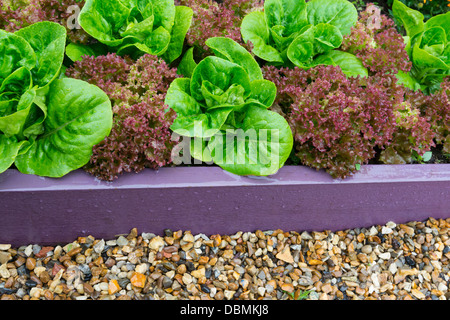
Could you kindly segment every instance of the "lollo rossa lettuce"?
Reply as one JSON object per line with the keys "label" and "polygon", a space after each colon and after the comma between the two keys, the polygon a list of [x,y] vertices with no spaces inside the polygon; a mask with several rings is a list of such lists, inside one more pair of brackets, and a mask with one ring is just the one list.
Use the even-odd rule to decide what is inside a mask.
{"label": "lollo rossa lettuce", "polygon": [[0,174],[15,164],[17,169],[23,173],[52,177],[60,177],[73,170],[80,168],[89,161],[93,146],[101,141],[109,134],[112,124],[112,113],[110,100],[104,92],[97,87],[76,79],[60,78],[60,71],[63,63],[66,40],[66,29],[57,23],[45,21],[36,23],[13,33],[0,30]]}

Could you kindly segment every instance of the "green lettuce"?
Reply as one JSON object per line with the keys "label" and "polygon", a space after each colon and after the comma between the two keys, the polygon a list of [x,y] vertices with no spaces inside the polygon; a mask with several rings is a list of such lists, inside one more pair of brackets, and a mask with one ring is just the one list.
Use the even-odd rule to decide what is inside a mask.
{"label": "green lettuce", "polygon": [[235,174],[264,176],[274,174],[282,167],[289,156],[293,145],[292,132],[287,122],[281,115],[269,110],[275,100],[277,90],[274,83],[264,79],[258,64],[250,53],[232,39],[220,37],[209,38],[206,43],[216,55],[206,57],[196,65],[190,78],[177,78],[171,83],[166,96],[165,103],[178,114],[171,127],[172,131],[182,136],[191,138],[190,153],[193,157],[205,162],[213,162],[227,171]]}
{"label": "green lettuce", "polygon": [[424,93],[431,93],[440,88],[440,85],[444,77],[450,75],[450,13],[436,15],[425,22],[422,13],[408,7],[398,0],[394,0],[392,11],[395,18],[404,28],[406,32],[405,41],[408,48],[408,53],[413,64],[411,71],[406,75],[399,76],[399,81],[412,89],[418,89],[417,82]]}
{"label": "green lettuce", "polygon": [[39,22],[13,33],[0,30],[0,173],[14,165],[22,173],[53,177],[60,177],[71,171],[79,168],[88,162],[92,153],[92,147],[104,139],[110,132],[112,125],[112,115],[111,102],[105,93],[97,87],[80,80],[67,78],[59,79],[63,62],[66,39],[66,29],[57,23],[49,22]]}
{"label": "green lettuce", "polygon": [[[118,54],[134,54],[136,51],[163,57],[166,61],[171,62],[178,58],[182,53],[184,38],[191,24],[193,13],[191,8],[184,6],[175,6],[174,0],[87,0],[79,16],[79,24],[87,33]],[[81,54],[76,50],[87,50],[74,47],[70,49],[74,60]]]}
{"label": "green lettuce", "polygon": [[264,12],[256,11],[245,16],[241,25],[241,34],[245,42],[250,41],[253,45],[253,54],[273,65],[296,66],[307,69],[320,64],[331,65],[339,65],[347,76],[367,76],[367,71],[357,57],[351,54],[345,54],[341,53],[333,54],[342,44],[343,36],[350,34],[351,27],[355,25],[358,17],[357,11],[353,4],[346,0],[329,1],[325,0],[312,0],[307,3],[303,0],[267,0],[264,4]]}

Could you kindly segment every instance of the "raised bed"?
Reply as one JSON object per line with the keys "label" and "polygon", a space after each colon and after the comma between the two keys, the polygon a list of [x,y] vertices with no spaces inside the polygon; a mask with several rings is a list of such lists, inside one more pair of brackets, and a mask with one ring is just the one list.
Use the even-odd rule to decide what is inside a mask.
{"label": "raised bed", "polygon": [[276,175],[265,178],[242,177],[230,174],[217,167],[185,167],[163,168],[158,171],[147,170],[138,174],[126,174],[113,183],[101,182],[79,169],[60,179],[54,179],[22,174],[15,170],[8,170],[0,176],[0,243],[19,245],[38,243],[42,245],[71,242],[79,236],[91,236],[107,239],[127,232],[135,227],[141,232],[163,233],[164,229],[191,231],[195,234],[230,234],[240,231],[279,229],[286,231],[340,230],[382,224],[391,221],[402,223],[415,220],[423,220],[431,216],[435,218],[450,218],[450,166],[445,164],[428,164],[424,165],[364,165],[357,174],[345,180],[333,180],[327,173],[300,166],[285,166]]}

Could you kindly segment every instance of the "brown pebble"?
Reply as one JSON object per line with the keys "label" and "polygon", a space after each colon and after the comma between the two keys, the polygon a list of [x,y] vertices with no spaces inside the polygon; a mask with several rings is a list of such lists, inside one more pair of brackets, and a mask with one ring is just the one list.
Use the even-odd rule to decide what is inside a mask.
{"label": "brown pebble", "polygon": [[177,254],[172,254],[171,259],[173,262],[177,262],[180,261],[181,257]]}
{"label": "brown pebble", "polygon": [[167,246],[163,248],[163,251],[169,253],[173,253],[178,251],[178,248],[175,246]]}
{"label": "brown pebble", "polygon": [[108,257],[108,258],[105,262],[105,266],[108,268],[110,268],[116,264],[115,258],[114,260],[112,257]]}
{"label": "brown pebble", "polygon": [[15,280],[14,282],[14,277],[9,277],[5,283],[4,286],[6,288],[12,288],[14,284]]}
{"label": "brown pebble", "polygon": [[42,282],[38,276],[34,274],[33,273],[30,277],[30,279],[34,281],[38,286],[42,286]]}
{"label": "brown pebble", "polygon": [[26,260],[26,268],[31,271],[32,269],[33,271],[36,266],[36,259],[32,258],[33,257],[28,257]]}
{"label": "brown pebble", "polygon": [[127,236],[127,238],[126,236],[127,240],[131,240],[137,237],[138,235],[138,233],[137,228],[133,228]]}
{"label": "brown pebble", "polygon": [[70,250],[70,251],[66,254],[70,257],[74,256],[81,252],[82,250],[82,248],[80,247],[76,247],[78,248],[74,248]]}
{"label": "brown pebble", "polygon": [[44,271],[40,273],[39,278],[40,279],[43,284],[44,282],[44,284],[49,282],[50,280],[50,276],[48,272],[46,271]]}
{"label": "brown pebble", "polygon": [[51,291],[47,289],[47,290],[44,291],[44,298],[47,300],[53,300],[54,298],[54,296],[52,292]]}
{"label": "brown pebble", "polygon": [[20,267],[22,265],[26,262],[26,259],[24,257],[20,256],[18,256],[16,260],[15,259],[14,263],[16,267]]}

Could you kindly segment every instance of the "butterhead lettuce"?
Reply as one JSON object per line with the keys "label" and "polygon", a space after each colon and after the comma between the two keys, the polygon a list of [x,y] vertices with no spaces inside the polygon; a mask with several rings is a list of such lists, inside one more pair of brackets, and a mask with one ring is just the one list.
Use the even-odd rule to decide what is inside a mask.
{"label": "butterhead lettuce", "polygon": [[193,14],[192,8],[184,6],[175,6],[174,0],[87,0],[79,16],[79,24],[87,33],[119,54],[129,54],[137,51],[163,57],[167,62],[172,62],[181,55],[185,36],[190,26]]}
{"label": "butterhead lettuce", "polygon": [[57,23],[49,22],[39,22],[13,33],[0,30],[0,173],[6,170],[14,164],[22,173],[53,177],[60,177],[71,171],[79,168],[88,162],[92,153],[92,147],[108,135],[112,126],[112,113],[110,100],[102,90],[83,81],[67,78],[59,79],[63,60],[66,40],[66,29]]}
{"label": "butterhead lettuce", "polygon": [[293,146],[292,132],[286,120],[279,114],[269,110],[275,100],[277,90],[274,83],[264,79],[260,68],[250,53],[232,39],[221,37],[207,39],[206,43],[216,55],[206,57],[196,65],[190,78],[177,78],[171,83],[166,96],[165,103],[178,114],[171,128],[177,134],[191,138],[191,154],[194,158],[207,162],[213,162],[229,172],[240,175],[252,175],[263,176],[275,174],[288,158]]}
{"label": "butterhead lettuce", "polygon": [[264,4],[264,11],[258,11],[252,12],[245,16],[241,25],[241,33],[244,41],[252,43],[255,55],[273,65],[294,66],[307,69],[320,64],[331,65],[339,65],[345,74],[349,76],[361,75],[367,77],[367,70],[356,56],[336,50],[341,46],[344,36],[350,34],[351,28],[356,23],[358,16],[356,8],[347,0],[330,1],[326,0],[312,0],[307,3],[303,0],[267,0]]}
{"label": "butterhead lettuce", "polygon": [[[415,10],[408,7],[398,0],[394,0],[392,11],[395,18],[399,24],[403,26],[406,32],[405,40],[408,53],[413,64],[411,71],[400,79],[401,82],[412,89],[417,89],[416,83],[418,83],[423,92],[431,93],[440,88],[440,85],[444,77],[450,75],[450,12],[443,14],[436,15],[425,22],[423,14]],[[404,78],[409,80],[408,82]]]}

